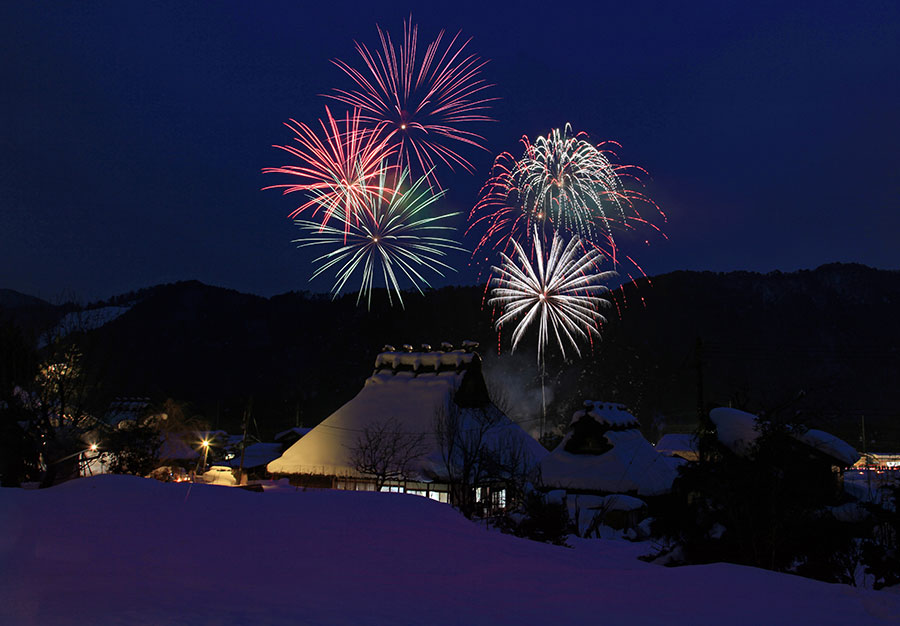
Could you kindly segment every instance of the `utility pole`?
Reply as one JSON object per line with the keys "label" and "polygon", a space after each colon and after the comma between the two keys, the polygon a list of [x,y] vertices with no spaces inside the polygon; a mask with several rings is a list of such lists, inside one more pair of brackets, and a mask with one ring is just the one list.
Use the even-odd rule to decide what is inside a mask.
{"label": "utility pole", "polygon": [[243,420],[243,431],[241,443],[241,457],[239,466],[238,481],[239,486],[243,480],[243,469],[245,456],[247,432],[252,408],[252,395],[248,401],[248,406],[244,413]]}
{"label": "utility pole", "polygon": [[697,410],[698,418],[702,424],[705,420],[704,409],[703,373],[702,351],[703,347],[701,338],[698,336],[696,340],[695,359],[695,366],[697,374]]}
{"label": "utility pole", "polygon": [[703,345],[699,334],[696,339],[694,366],[696,370],[696,380],[697,390],[696,407],[698,423],[698,452],[700,461],[708,461],[712,459],[714,455],[714,444],[711,443],[712,433],[712,425],[708,416],[705,411],[703,376]]}
{"label": "utility pole", "polygon": [[863,457],[865,460],[865,469],[867,481],[867,494],[870,502],[872,498],[871,477],[871,473],[869,469],[869,458],[867,452],[867,446],[865,430],[865,424],[864,415],[861,415],[861,432],[863,448]]}

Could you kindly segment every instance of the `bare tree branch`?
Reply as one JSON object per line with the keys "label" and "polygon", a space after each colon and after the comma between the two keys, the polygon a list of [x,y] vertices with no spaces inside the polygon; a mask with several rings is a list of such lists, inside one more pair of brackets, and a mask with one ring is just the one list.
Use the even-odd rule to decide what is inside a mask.
{"label": "bare tree branch", "polygon": [[357,440],[356,444],[351,450],[351,460],[356,471],[374,477],[376,490],[380,491],[387,481],[408,479],[414,464],[425,452],[424,442],[425,436],[423,432],[418,434],[403,432],[401,423],[393,417],[367,425]]}

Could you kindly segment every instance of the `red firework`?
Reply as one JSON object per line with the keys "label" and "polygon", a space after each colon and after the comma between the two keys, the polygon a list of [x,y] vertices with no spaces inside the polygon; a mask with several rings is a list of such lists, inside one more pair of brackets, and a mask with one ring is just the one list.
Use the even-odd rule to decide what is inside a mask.
{"label": "red firework", "polygon": [[410,22],[404,21],[403,41],[398,50],[387,32],[378,27],[382,50],[373,52],[363,44],[356,42],[356,48],[365,66],[361,71],[338,59],[331,61],[351,78],[358,88],[350,90],[335,89],[335,94],[327,96],[360,110],[363,121],[385,130],[391,146],[397,149],[398,165],[402,168],[416,162],[417,174],[426,174],[436,186],[441,187],[433,173],[436,164],[443,163],[452,169],[458,165],[470,172],[474,171],[473,165],[444,142],[465,144],[484,149],[482,136],[457,127],[461,124],[494,121],[482,113],[495,98],[485,98],[481,93],[490,86],[479,75],[487,61],[465,51],[470,39],[462,43],[458,32],[443,48],[444,30],[428,46],[421,60],[417,55],[417,27]]}
{"label": "red firework", "polygon": [[348,113],[343,120],[336,120],[326,106],[326,120],[319,120],[324,136],[319,136],[314,129],[293,119],[284,124],[296,134],[294,144],[274,146],[297,158],[301,163],[262,169],[263,173],[285,174],[298,179],[294,182],[268,186],[263,189],[282,189],[284,194],[304,191],[309,197],[307,201],[292,211],[288,217],[293,218],[308,209],[313,209],[312,218],[322,213],[318,219],[324,227],[336,212],[347,227],[356,221],[357,211],[368,206],[367,201],[373,194],[379,195],[393,191],[383,187],[381,183],[385,171],[394,167],[385,164],[397,149],[389,145],[387,137],[378,131],[361,127],[361,117],[358,111]]}

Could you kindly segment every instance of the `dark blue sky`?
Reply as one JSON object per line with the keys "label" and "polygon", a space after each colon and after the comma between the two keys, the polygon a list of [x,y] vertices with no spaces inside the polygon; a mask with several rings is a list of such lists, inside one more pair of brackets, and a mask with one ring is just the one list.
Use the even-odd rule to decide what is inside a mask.
{"label": "dark blue sky", "polygon": [[[425,41],[442,28],[472,37],[471,49],[490,61],[484,72],[499,100],[490,112],[499,122],[479,127],[491,152],[466,151],[478,174],[441,174],[450,191],[445,206],[467,213],[496,153],[517,148],[519,136],[543,133],[568,121],[594,138],[620,141],[622,161],[644,165],[653,176],[650,192],[668,214],[667,240],[651,239],[651,247],[632,250],[650,275],[678,269],[788,271],[834,261],[856,261],[883,268],[900,269],[900,5],[896,2],[607,2],[495,3],[117,2],[62,3],[6,2],[0,5],[0,144],[0,285],[51,299],[73,294],[88,300],[162,282],[192,278],[265,296],[294,289],[328,290],[329,282],[308,283],[310,255],[292,247],[297,230],[286,217],[295,200],[259,188],[278,181],[259,170],[285,161],[271,145],[291,140],[282,122],[291,117],[312,124],[323,114],[326,100],[318,95],[349,82],[328,60],[338,58],[355,62],[353,39],[377,46],[376,22],[397,34],[411,9]],[[435,284],[473,282],[463,254],[453,260],[461,272]]]}

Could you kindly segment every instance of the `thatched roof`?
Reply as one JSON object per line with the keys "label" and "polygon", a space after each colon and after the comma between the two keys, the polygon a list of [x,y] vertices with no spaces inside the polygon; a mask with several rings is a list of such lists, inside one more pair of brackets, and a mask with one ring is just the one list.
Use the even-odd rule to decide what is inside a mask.
{"label": "thatched roof", "polygon": [[515,436],[537,460],[546,452],[537,442],[491,404],[481,372],[481,359],[476,353],[466,350],[426,351],[422,352],[387,350],[376,356],[374,371],[358,394],[294,444],[279,458],[268,464],[268,472],[275,474],[312,474],[338,476],[356,476],[352,453],[366,429],[390,420],[402,435],[421,436],[423,454],[414,464],[414,472],[421,478],[441,478],[443,461],[435,434],[435,426],[438,416],[447,411],[457,411],[464,422],[473,418],[476,412],[488,412],[497,419],[496,435]]}

